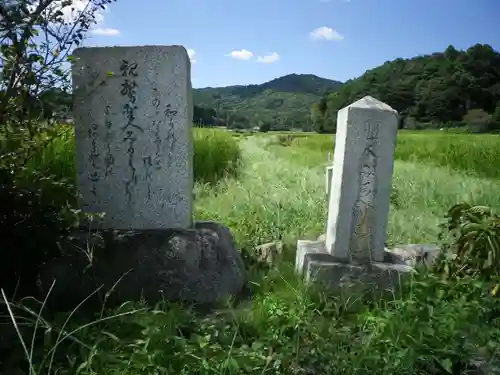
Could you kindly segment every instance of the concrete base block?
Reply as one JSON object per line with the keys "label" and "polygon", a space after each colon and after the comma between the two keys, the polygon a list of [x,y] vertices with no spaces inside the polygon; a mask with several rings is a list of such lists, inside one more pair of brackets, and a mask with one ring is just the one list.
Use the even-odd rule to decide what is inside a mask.
{"label": "concrete base block", "polygon": [[341,262],[329,254],[317,254],[306,254],[304,261],[304,275],[307,281],[313,281],[319,283],[328,288],[339,288],[352,287],[356,284],[363,285],[363,289],[398,292],[403,277],[415,271],[409,265],[385,263],[358,264]]}
{"label": "concrete base block", "polygon": [[342,259],[339,259],[326,252],[325,241],[307,241],[299,240],[297,245],[296,264],[296,269],[298,273],[302,274],[307,282],[313,282],[318,283],[329,289],[339,289],[343,290],[347,288],[353,291],[359,287],[364,290],[375,292],[386,292],[395,293],[399,292],[402,279],[416,270],[412,267],[403,263],[379,262],[364,264],[350,263]]}

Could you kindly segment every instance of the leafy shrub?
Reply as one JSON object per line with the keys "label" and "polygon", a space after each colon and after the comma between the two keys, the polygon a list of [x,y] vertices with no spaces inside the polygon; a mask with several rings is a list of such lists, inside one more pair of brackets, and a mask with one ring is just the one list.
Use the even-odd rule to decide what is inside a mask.
{"label": "leafy shrub", "polygon": [[214,129],[194,129],[194,176],[197,181],[214,182],[225,175],[236,175],[241,157],[241,153],[238,141],[226,131]]}
{"label": "leafy shrub", "polygon": [[72,191],[71,186],[66,186],[42,175],[31,175],[29,183],[18,179],[3,164],[0,168],[0,238],[2,238],[2,250],[0,254],[0,287],[10,296],[16,294],[21,297],[35,294],[36,279],[40,268],[44,263],[59,255],[57,243],[61,236],[67,233],[71,223],[60,212],[65,206],[63,191]]}
{"label": "leafy shrub", "polygon": [[463,120],[467,125],[471,131],[479,133],[488,131],[493,122],[492,121],[492,116],[483,110],[481,109],[470,109],[464,117]]}
{"label": "leafy shrub", "polygon": [[0,232],[3,245],[0,254],[0,286],[8,295],[21,297],[34,294],[36,289],[36,279],[40,268],[46,262],[59,255],[58,240],[68,232],[77,217],[70,208],[76,201],[73,177],[69,180],[65,178],[68,173],[67,162],[60,161],[60,155],[70,154],[61,152],[60,132],[56,129],[43,131],[39,129],[37,135],[30,135],[21,129],[4,134],[6,128],[2,128],[0,151]]}
{"label": "leafy shrub", "polygon": [[487,279],[495,278],[500,276],[500,216],[492,212],[491,208],[484,206],[472,206],[466,203],[462,203],[454,206],[450,209],[446,215],[447,221],[443,225],[443,232],[442,237],[448,244],[448,248],[453,250],[455,258],[450,261],[445,263],[442,270],[447,274],[469,274],[473,276],[477,276]]}

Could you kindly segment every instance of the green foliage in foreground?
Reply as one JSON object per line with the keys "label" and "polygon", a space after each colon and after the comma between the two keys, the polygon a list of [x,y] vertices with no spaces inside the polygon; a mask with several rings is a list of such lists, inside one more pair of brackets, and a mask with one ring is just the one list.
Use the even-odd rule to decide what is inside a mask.
{"label": "green foliage in foreground", "polygon": [[[438,375],[463,373],[475,361],[481,362],[486,374],[499,350],[500,332],[498,318],[499,300],[488,293],[488,285],[471,278],[444,280],[432,275],[419,275],[407,282],[402,298],[375,302],[362,296],[349,300],[306,287],[292,274],[292,267],[285,264],[254,281],[254,297],[251,303],[208,315],[199,315],[187,306],[160,304],[153,308],[131,303],[113,311],[106,311],[91,322],[64,316],[50,322],[39,320],[39,343],[34,349],[32,360],[34,373],[39,374],[164,374],[302,374],[306,373],[343,374],[379,374],[396,373]],[[13,311],[19,316],[24,311],[28,324],[35,324],[38,316],[20,306]],[[28,356],[30,344],[27,340]]]}
{"label": "green foliage in foreground", "polygon": [[[213,129],[193,128],[194,148],[194,177],[196,181],[214,182],[226,175],[236,175],[241,156],[237,140],[224,130]],[[28,178],[34,171],[55,176],[59,179],[69,179],[73,184],[76,175],[75,166],[75,141],[73,128],[66,126],[62,126],[56,137],[48,137],[42,141],[46,143],[39,153],[29,161],[25,173]]]}
{"label": "green foliage in foreground", "polygon": [[34,374],[130,375],[169,374],[175,375],[256,374],[350,374],[416,374],[438,375],[462,373],[475,360],[489,364],[500,348],[500,331],[496,314],[500,306],[500,301],[488,294],[483,283],[469,278],[444,281],[433,275],[415,276],[406,286],[402,298],[376,302],[362,296],[352,299],[346,299],[306,287],[294,276],[292,267],[285,265],[254,281],[255,296],[250,304],[234,309],[230,308],[207,316],[200,316],[187,307],[161,304],[153,308],[130,304],[112,312],[107,312],[91,323],[72,318],[64,325],[64,316],[58,319],[57,324],[40,321],[40,334],[45,338],[33,353]]}

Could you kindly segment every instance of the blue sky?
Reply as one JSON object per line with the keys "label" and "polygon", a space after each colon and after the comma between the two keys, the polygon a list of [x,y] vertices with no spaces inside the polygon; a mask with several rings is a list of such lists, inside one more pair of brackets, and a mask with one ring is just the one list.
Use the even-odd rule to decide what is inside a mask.
{"label": "blue sky", "polygon": [[416,55],[442,51],[451,43],[458,49],[464,49],[476,43],[487,43],[500,51],[500,0],[250,0],[120,0],[111,4],[87,40],[86,45],[159,45],[182,44],[192,53],[192,78],[194,87],[219,86],[260,83],[291,73],[310,73],[323,77],[342,81],[359,76],[366,70],[398,57],[411,57]]}

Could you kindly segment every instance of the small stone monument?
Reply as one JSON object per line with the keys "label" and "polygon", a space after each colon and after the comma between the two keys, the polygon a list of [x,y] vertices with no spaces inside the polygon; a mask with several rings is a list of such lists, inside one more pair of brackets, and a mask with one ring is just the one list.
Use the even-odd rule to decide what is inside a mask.
{"label": "small stone monument", "polygon": [[337,129],[333,165],[330,178],[327,171],[327,185],[329,189],[328,204],[328,216],[325,239],[315,241],[298,241],[296,268],[301,273],[305,273],[307,278],[316,278],[331,284],[341,284],[346,280],[374,281],[385,286],[392,284],[392,278],[400,272],[408,272],[412,268],[404,265],[386,262],[385,242],[393,168],[398,119],[397,112],[389,106],[369,95],[339,111],[337,118]]}
{"label": "small stone monument", "polygon": [[362,263],[383,261],[392,179],[398,119],[397,112],[386,104],[368,96],[339,111],[338,116],[333,168],[328,207],[328,216],[326,238],[326,247],[328,252],[338,258]]}
{"label": "small stone monument", "polygon": [[74,51],[73,82],[78,182],[78,189],[82,197],[81,206],[84,211],[106,213],[100,226],[111,229],[140,229],[189,228],[192,224],[193,146],[191,129],[193,110],[190,71],[190,60],[183,46],[145,46],[141,47],[112,47],[80,48]]}

